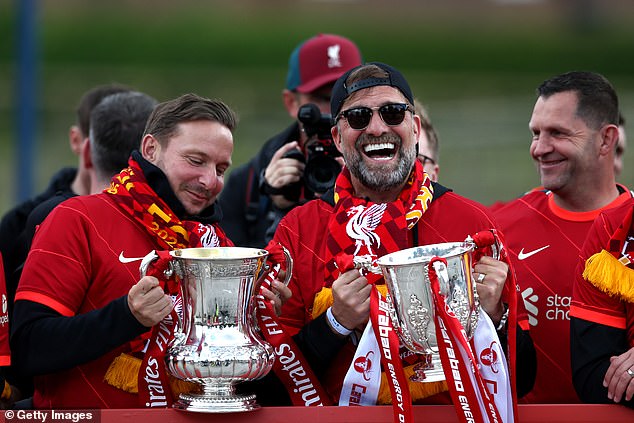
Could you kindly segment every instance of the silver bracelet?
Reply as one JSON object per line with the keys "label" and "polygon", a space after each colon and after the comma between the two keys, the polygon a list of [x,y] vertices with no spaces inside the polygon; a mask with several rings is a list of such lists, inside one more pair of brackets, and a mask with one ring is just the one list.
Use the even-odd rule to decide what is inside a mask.
{"label": "silver bracelet", "polygon": [[504,312],[499,323],[496,328],[496,331],[500,331],[504,330],[507,322],[508,321],[509,309],[508,305],[505,303],[503,303],[504,308]]}
{"label": "silver bracelet", "polygon": [[343,336],[348,336],[351,332],[352,334],[352,330],[348,329],[339,323],[334,316],[332,312],[331,307],[329,307],[326,312],[328,321],[329,322],[331,327],[339,334]]}

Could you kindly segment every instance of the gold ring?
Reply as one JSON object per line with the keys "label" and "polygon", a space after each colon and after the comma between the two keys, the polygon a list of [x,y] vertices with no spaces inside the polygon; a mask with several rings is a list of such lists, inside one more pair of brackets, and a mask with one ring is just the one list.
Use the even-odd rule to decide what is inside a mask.
{"label": "gold ring", "polygon": [[477,279],[478,284],[483,282],[485,278],[485,274],[481,273],[480,273]]}
{"label": "gold ring", "polygon": [[634,378],[634,371],[630,368],[627,369],[627,374],[632,378]]}

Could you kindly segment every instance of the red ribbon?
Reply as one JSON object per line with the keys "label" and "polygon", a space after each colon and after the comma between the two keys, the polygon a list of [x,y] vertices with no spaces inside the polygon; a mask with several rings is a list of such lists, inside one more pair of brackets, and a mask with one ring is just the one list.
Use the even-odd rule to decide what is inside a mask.
{"label": "red ribbon", "polygon": [[394,332],[389,312],[390,306],[375,287],[372,288],[370,302],[370,317],[374,331],[378,341],[381,354],[381,360],[384,371],[386,375],[392,398],[392,404],[394,417],[394,421],[406,423],[413,422],[412,402],[408,384],[406,380],[399,353],[399,340],[397,334]]}
{"label": "red ribbon", "polygon": [[284,255],[278,255],[270,244],[267,248],[269,252],[274,251],[273,255],[275,263],[261,278],[259,293],[256,298],[256,315],[259,327],[266,341],[270,343],[273,347],[276,357],[273,367],[274,372],[286,388],[293,404],[297,406],[320,406],[331,405],[330,399],[295,343],[278,322],[277,317],[270,302],[265,300],[261,292],[263,286],[271,290],[271,285],[281,269],[281,264],[284,260]]}
{"label": "red ribbon", "polygon": [[[176,323],[179,318],[175,306],[168,316],[152,328],[150,340],[138,374],[138,391],[140,406],[145,407],[167,407],[172,405],[174,398],[169,383],[169,379],[164,362],[169,342],[173,339]],[[159,284],[168,295],[178,295],[178,290],[176,282],[173,278],[166,278],[165,273],[171,259],[169,251],[157,251],[159,259],[149,266],[147,275],[157,277]]]}
{"label": "red ribbon", "polygon": [[500,422],[499,414],[494,401],[487,390],[483,379],[478,369],[476,360],[465,333],[458,319],[445,301],[445,297],[441,293],[437,274],[433,264],[440,261],[446,266],[447,261],[443,258],[433,257],[428,266],[428,271],[434,303],[436,336],[438,348],[452,401],[458,417],[461,422]]}

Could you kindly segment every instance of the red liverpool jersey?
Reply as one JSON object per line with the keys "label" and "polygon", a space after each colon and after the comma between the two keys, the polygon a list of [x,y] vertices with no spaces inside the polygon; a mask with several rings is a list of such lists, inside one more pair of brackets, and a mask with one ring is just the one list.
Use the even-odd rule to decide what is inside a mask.
{"label": "red liverpool jersey", "polygon": [[0,314],[0,366],[8,366],[11,364],[9,342],[9,324],[8,303],[4,273],[2,256],[0,254],[0,299],[1,303]]}
{"label": "red liverpool jersey", "polygon": [[[127,294],[130,288],[140,279],[139,270],[140,261],[132,261],[128,259],[142,257],[154,249],[160,248],[142,227],[115,205],[109,195],[98,195],[75,197],[57,206],[40,227],[36,234],[22,274],[15,300],[28,300],[48,306],[64,316],[73,316],[103,307],[111,301]],[[128,353],[135,352],[143,343],[138,339],[106,353],[99,358],[65,371],[37,377],[35,381],[34,407],[39,408],[139,408],[137,396],[113,387],[104,382],[104,376],[113,359],[123,352]]]}
{"label": "red liverpool jersey", "polygon": [[580,403],[572,384],[570,358],[570,341],[569,314],[573,282],[581,248],[595,217],[603,210],[618,206],[632,197],[629,191],[624,190],[620,196],[604,208],[588,212],[572,213],[555,205],[552,193],[548,191],[531,192],[493,213],[505,237],[507,247],[515,268],[518,282],[530,325],[530,331],[537,354],[537,376],[534,389],[521,400],[530,403]]}
{"label": "red liverpool jersey", "polygon": [[[324,231],[333,212],[333,207],[324,201],[314,200],[294,209],[282,219],[273,238],[287,248],[296,263],[302,263],[294,268],[289,287],[293,292],[293,296],[284,304],[280,319],[291,336],[312,319],[312,309],[315,296],[324,285],[324,277],[326,238]],[[469,235],[496,227],[495,223],[487,210],[479,204],[451,192],[448,192],[432,202],[429,208],[422,216],[416,228],[419,235],[418,245],[423,245],[450,242],[461,242]],[[334,399],[338,399],[344,377],[354,354],[354,348],[349,342],[334,361],[324,380],[324,387]],[[447,403],[448,396],[432,396],[434,403]]]}

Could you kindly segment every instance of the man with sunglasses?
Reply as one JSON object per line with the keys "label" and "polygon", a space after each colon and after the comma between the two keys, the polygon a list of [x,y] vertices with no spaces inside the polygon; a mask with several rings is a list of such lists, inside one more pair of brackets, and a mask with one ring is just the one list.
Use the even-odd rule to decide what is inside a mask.
{"label": "man with sunglasses", "polygon": [[[348,405],[348,399],[340,395],[356,348],[358,337],[368,321],[370,310],[370,296],[374,286],[384,290],[383,277],[350,268],[351,257],[369,259],[375,266],[377,258],[389,253],[419,245],[462,241],[469,235],[496,227],[486,208],[430,180],[417,156],[417,147],[422,134],[420,117],[414,113],[412,91],[399,70],[383,63],[370,63],[354,68],[335,82],[331,100],[331,111],[336,120],[331,134],[346,163],[333,189],[321,197],[294,209],[282,219],[272,241],[287,247],[296,264],[289,286],[294,295],[282,308],[281,320],[291,334],[299,332],[321,349],[322,362],[314,369],[333,401]],[[474,265],[480,301],[505,345],[509,320],[514,321],[515,313],[507,305],[515,290],[507,279],[508,265],[485,255]],[[519,329],[517,339],[520,346],[517,360],[526,374],[521,377],[520,394],[530,390],[534,369],[534,354],[530,337]],[[410,388],[415,403],[448,403],[447,385],[440,383],[411,383]],[[386,383],[374,387],[378,394],[369,402],[383,404],[392,401]],[[406,377],[412,376],[416,358],[409,357],[403,361]],[[367,355],[355,365],[370,369]],[[360,216],[370,210],[376,211],[371,215]],[[380,364],[377,357],[373,366]]]}
{"label": "man with sunglasses", "polygon": [[332,85],[344,72],[361,63],[361,54],[357,46],[350,40],[342,36],[330,34],[319,34],[299,44],[290,55],[286,86],[282,93],[283,104],[294,123],[282,132],[269,139],[249,162],[233,170],[227,180],[226,187],[219,200],[224,215],[221,225],[229,237],[239,246],[263,247],[270,238],[276,224],[290,209],[305,201],[306,193],[302,191],[297,199],[296,191],[288,188],[302,180],[305,165],[302,161],[289,157],[291,153],[300,151],[302,155],[306,155],[305,146],[308,137],[297,115],[301,106],[311,103],[316,105],[322,113],[328,113]]}

